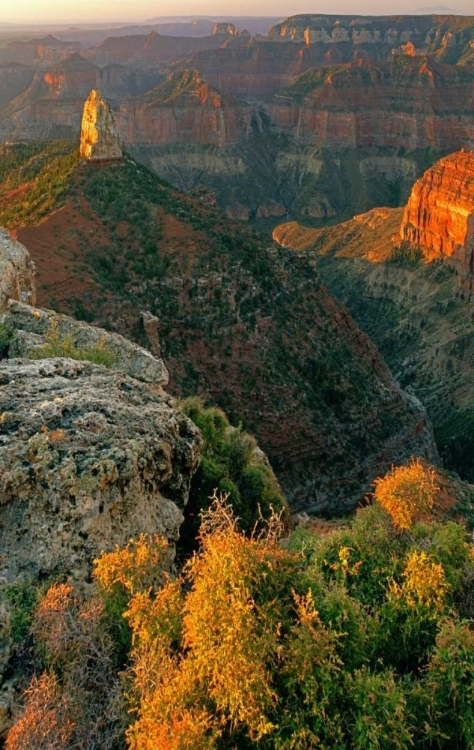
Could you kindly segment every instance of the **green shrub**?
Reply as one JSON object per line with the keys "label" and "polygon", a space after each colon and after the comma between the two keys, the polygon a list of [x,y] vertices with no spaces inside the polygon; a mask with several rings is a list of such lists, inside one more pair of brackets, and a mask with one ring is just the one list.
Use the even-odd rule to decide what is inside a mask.
{"label": "green shrub", "polygon": [[42,359],[58,357],[65,357],[81,361],[89,361],[95,364],[111,368],[116,360],[114,353],[107,347],[103,339],[86,349],[81,349],[75,346],[71,335],[61,338],[56,326],[52,321],[50,330],[46,336],[46,344],[42,347],[37,348],[29,355],[31,359]]}
{"label": "green shrub", "polygon": [[13,336],[13,330],[6,324],[0,321],[0,360],[7,358],[8,356],[10,346]]}
{"label": "green shrub", "polygon": [[436,639],[436,647],[433,653],[422,681],[425,692],[428,717],[426,724],[429,738],[435,742],[434,747],[449,749],[454,748],[474,748],[474,633],[467,623],[445,620]]}
{"label": "green shrub", "polygon": [[205,407],[199,398],[190,398],[177,405],[196,425],[203,435],[203,444],[200,465],[192,480],[190,496],[185,511],[185,521],[181,530],[181,542],[183,554],[193,549],[199,528],[201,513],[210,507],[210,498],[215,490],[228,495],[228,501],[239,519],[240,528],[249,533],[262,518],[269,518],[272,513],[288,512],[286,502],[270,467],[260,453],[254,438],[239,428],[233,428],[224,412],[216,407]]}
{"label": "green shrub", "polygon": [[11,607],[11,633],[14,644],[19,643],[28,636],[34,617],[35,610],[39,599],[39,591],[31,582],[25,581],[18,581],[8,586],[5,591],[5,596]]}
{"label": "green shrub", "polygon": [[397,683],[393,670],[386,670],[374,675],[366,667],[348,675],[345,683],[349,705],[346,717],[349,725],[350,747],[354,750],[405,750],[412,747],[412,733],[406,713],[406,700],[403,688]]}

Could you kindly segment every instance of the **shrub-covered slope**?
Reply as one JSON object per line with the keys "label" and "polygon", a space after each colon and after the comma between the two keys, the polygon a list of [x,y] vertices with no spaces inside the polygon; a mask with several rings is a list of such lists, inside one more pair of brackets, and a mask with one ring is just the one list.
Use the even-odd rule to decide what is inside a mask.
{"label": "shrub-covered slope", "polygon": [[277,518],[251,537],[240,533],[230,507],[218,496],[204,518],[200,534],[201,547],[175,579],[166,572],[167,546],[165,540],[146,534],[96,561],[94,588],[82,600],[69,584],[56,583],[37,592],[17,586],[9,590],[15,633],[15,648],[20,651],[30,633],[30,659],[34,659],[35,673],[7,740],[7,750],[53,745],[60,750],[76,750],[89,740],[102,748],[210,750],[309,750],[376,750],[466,750],[474,741],[472,694],[474,683],[474,650],[472,581],[474,576],[473,546],[463,525],[444,518],[445,492],[456,493],[455,485],[439,486],[437,472],[414,460],[376,481],[375,504],[363,509],[343,528],[323,535],[306,526],[283,539]]}
{"label": "shrub-covered slope", "polygon": [[[450,259],[435,258],[432,262],[427,262],[421,249],[400,243],[400,229],[404,210],[381,208],[329,228],[315,229],[293,222],[281,225],[272,233],[276,240],[316,265],[322,279],[332,293],[346,305],[361,327],[377,345],[403,387],[411,386],[426,407],[433,423],[437,445],[447,465],[470,481],[474,480],[473,446],[474,424],[473,398],[474,388],[474,369],[472,298],[467,284],[472,282],[472,275],[452,267]],[[455,213],[456,193],[447,198]],[[459,254],[468,254],[459,246]],[[425,208],[419,216],[427,215]]]}
{"label": "shrub-covered slope", "polygon": [[[254,433],[268,455],[291,502],[299,508],[340,512],[355,504],[382,465],[401,461],[408,453],[431,454],[433,446],[420,405],[399,390],[375,348],[342,307],[327,294],[313,269],[291,252],[281,249],[243,225],[229,222],[223,215],[174,190],[143,167],[128,160],[122,166],[76,169],[69,192],[46,219],[23,229],[20,222],[10,221],[38,265],[38,302],[115,329],[156,350],[160,346],[171,375],[171,388],[178,395],[200,395],[224,408],[234,424],[242,421],[244,428]],[[15,205],[15,197],[7,205],[11,212]],[[41,167],[36,180],[44,179]]]}

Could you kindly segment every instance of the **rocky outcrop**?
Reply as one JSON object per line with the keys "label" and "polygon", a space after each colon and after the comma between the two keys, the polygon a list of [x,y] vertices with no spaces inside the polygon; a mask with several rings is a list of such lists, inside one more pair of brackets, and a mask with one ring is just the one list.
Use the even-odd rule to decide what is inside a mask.
{"label": "rocky outcrop", "polygon": [[238,33],[234,24],[233,23],[219,22],[214,25],[213,31],[213,35],[224,35],[232,37],[237,35]]}
{"label": "rocky outcrop", "polygon": [[168,372],[162,360],[156,358],[148,351],[119,335],[87,324],[49,310],[37,309],[28,305],[13,301],[9,304],[7,312],[2,319],[6,326],[14,332],[10,350],[10,355],[22,357],[37,356],[39,351],[50,341],[59,344],[63,342],[81,351],[86,351],[94,348],[109,353],[114,369],[157,388],[168,384]]}
{"label": "rocky outcrop", "polygon": [[15,240],[5,231],[0,228],[0,314],[6,311],[10,299],[34,304],[36,297],[34,282],[35,268],[25,247]]}
{"label": "rocky outcrop", "polygon": [[464,274],[472,274],[474,270],[474,152],[460,151],[440,160],[415,183],[405,210],[400,232],[401,240],[421,249],[424,255],[429,259],[445,257]]}
{"label": "rocky outcrop", "polygon": [[80,139],[80,156],[90,162],[115,162],[122,160],[122,149],[119,135],[117,131],[114,116],[109,104],[98,91],[92,90],[84,105]]}
{"label": "rocky outcrop", "polygon": [[171,407],[169,396],[156,393],[134,379],[92,364],[65,359],[31,361],[13,360],[0,362],[0,534],[2,557],[0,574],[11,581],[21,573],[31,578],[68,574],[82,583],[88,578],[92,561],[103,549],[109,550],[142,533],[159,532],[172,542],[176,540],[192,474],[197,465],[200,440],[198,431],[190,421]]}

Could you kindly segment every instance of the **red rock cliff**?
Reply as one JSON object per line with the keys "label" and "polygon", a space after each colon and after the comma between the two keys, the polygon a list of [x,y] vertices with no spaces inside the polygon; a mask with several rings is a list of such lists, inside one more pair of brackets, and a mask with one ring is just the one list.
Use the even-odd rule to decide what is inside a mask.
{"label": "red rock cliff", "polygon": [[415,184],[405,211],[400,233],[401,239],[421,248],[429,259],[446,256],[462,273],[464,277],[473,273],[474,245],[474,152],[460,151],[440,160],[421,177]]}
{"label": "red rock cliff", "polygon": [[250,119],[250,108],[227,96],[222,96],[201,79],[196,70],[184,70],[172,75],[165,83],[141,97],[124,103],[117,116],[118,127],[126,142],[146,144],[183,143],[208,144],[224,147],[234,142],[238,136],[248,130]]}
{"label": "red rock cliff", "polygon": [[399,148],[403,147],[408,151],[430,147],[445,153],[463,147],[474,148],[474,118],[472,114],[472,73],[459,67],[442,65],[429,60],[405,56],[386,63],[375,63],[361,59],[355,63],[308,70],[290,86],[275,95],[266,107],[271,118],[281,129],[292,133],[298,141],[317,148]]}

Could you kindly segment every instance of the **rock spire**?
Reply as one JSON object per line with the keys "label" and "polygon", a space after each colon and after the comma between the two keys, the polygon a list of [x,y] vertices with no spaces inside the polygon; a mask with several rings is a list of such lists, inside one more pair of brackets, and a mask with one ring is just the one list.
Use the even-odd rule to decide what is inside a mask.
{"label": "rock spire", "polygon": [[92,90],[84,106],[80,142],[80,156],[90,162],[107,162],[122,160],[122,148],[113,113],[107,101],[98,91]]}

